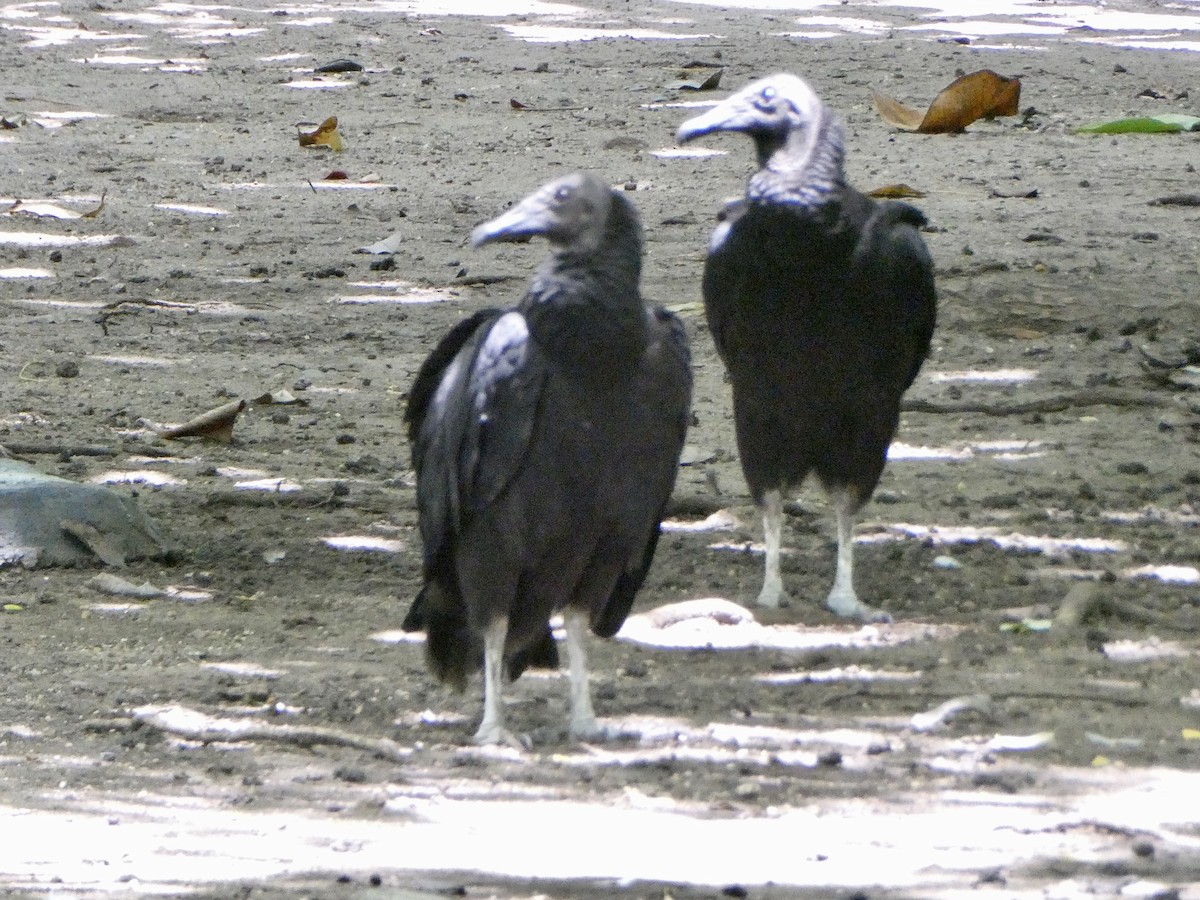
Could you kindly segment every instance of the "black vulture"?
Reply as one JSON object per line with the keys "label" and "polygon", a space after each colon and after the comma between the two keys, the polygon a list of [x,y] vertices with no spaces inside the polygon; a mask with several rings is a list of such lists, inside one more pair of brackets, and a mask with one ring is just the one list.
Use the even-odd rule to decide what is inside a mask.
{"label": "black vulture", "polygon": [[625,196],[591,174],[572,174],[549,183],[473,233],[474,245],[545,235],[551,249],[519,307],[478,312],[453,328],[422,365],[411,390],[406,414],[416,473],[420,529],[424,547],[424,584],[403,625],[427,633],[426,657],[434,676],[462,690],[473,671],[484,670],[484,715],[474,739],[480,743],[513,742],[503,723],[502,678],[516,678],[526,666],[557,667],[558,658],[548,619],[563,612],[570,679],[570,735],[585,738],[599,733],[590,698],[584,642],[586,628],[605,638],[619,630],[651,565],[666,504],[673,488],[688,419],[691,393],[690,356],[682,323],[665,309],[647,307],[639,291],[642,231],[636,210]]}
{"label": "black vulture", "polygon": [[783,495],[813,472],[829,495],[837,516],[836,576],[826,605],[838,615],[885,621],[888,615],[858,600],[852,580],[854,516],[870,498],[884,469],[887,449],[898,427],[900,399],[915,378],[929,350],[937,312],[933,265],[918,229],[926,222],[922,212],[904,203],[874,201],[844,182],[842,124],[802,79],[790,74],[777,74],[755,82],[679,127],[680,142],[719,131],[744,132],[754,141],[759,169],[750,178],[745,196],[729,205],[711,240],[702,283],[708,326],[730,376],[740,459],[750,491],[763,512],[766,552],[765,578],[757,603],[771,608],[790,602],[779,574]]}

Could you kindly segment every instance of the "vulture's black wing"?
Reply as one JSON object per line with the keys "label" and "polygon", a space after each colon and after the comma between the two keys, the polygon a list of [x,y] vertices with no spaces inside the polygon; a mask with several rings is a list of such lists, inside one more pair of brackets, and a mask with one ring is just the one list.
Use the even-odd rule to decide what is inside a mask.
{"label": "vulture's black wing", "polygon": [[440,341],[422,363],[410,391],[404,417],[408,430],[408,437],[415,452],[418,435],[428,407],[448,367],[465,344],[474,337],[476,331],[483,325],[489,325],[503,314],[503,309],[483,309],[456,324]]}
{"label": "vulture's black wing", "polygon": [[418,487],[418,504],[426,570],[434,566],[456,534],[469,523],[472,517],[498,496],[521,465],[535,422],[546,367],[531,349],[528,329],[521,312],[481,311],[454,328],[424,364],[410,396],[408,415]]}
{"label": "vulture's black wing", "polygon": [[[664,389],[676,388],[680,398],[677,408],[681,414],[677,420],[677,439],[671,459],[677,461],[682,451],[688,423],[691,388],[691,361],[688,341],[683,323],[677,316],[660,307],[652,310],[657,337],[648,350],[648,358],[655,360]],[[601,614],[593,618],[591,629],[598,636],[607,638],[619,631],[627,616],[652,563],[661,531],[660,525],[655,524],[641,556],[619,578]],[[649,495],[660,494],[664,499],[653,521],[661,523],[676,475],[675,468],[661,472],[660,483],[649,487]]]}
{"label": "vulture's black wing", "polygon": [[874,300],[886,310],[886,342],[881,348],[880,358],[892,370],[887,373],[888,386],[896,388],[897,396],[909,387],[915,379],[929,350],[936,322],[936,293],[933,262],[918,230],[926,221],[924,214],[910,205],[892,201],[875,203],[863,229],[852,262],[859,284],[874,295]]}

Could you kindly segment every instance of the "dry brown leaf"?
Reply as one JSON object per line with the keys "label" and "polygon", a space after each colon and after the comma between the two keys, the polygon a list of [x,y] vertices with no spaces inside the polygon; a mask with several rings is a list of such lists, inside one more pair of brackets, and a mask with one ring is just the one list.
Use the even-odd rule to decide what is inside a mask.
{"label": "dry brown leaf", "polygon": [[878,112],[887,123],[902,129],[926,134],[959,132],[976,119],[1018,114],[1020,91],[1020,80],[999,75],[992,70],[984,69],[960,77],[940,92],[924,114],[876,91],[873,95]]}
{"label": "dry brown leaf", "polygon": [[924,115],[919,111],[907,106],[892,98],[877,91],[872,91],[874,102],[877,110],[884,121],[888,124],[906,131],[918,131]]}
{"label": "dry brown leaf", "polygon": [[338,153],[344,149],[344,143],[337,128],[338,121],[336,116],[331,116],[324,121],[315,131],[298,133],[300,147],[325,146]]}
{"label": "dry brown leaf", "polygon": [[97,206],[91,210],[81,214],[81,218],[97,218],[104,208],[107,190],[103,190]]}
{"label": "dry brown leaf", "polygon": [[85,545],[106,565],[117,567],[124,567],[126,563],[125,556],[119,540],[102,532],[90,523],[76,520],[62,520],[60,524],[61,529],[74,537]]}
{"label": "dry brown leaf", "polygon": [[198,437],[222,443],[231,443],[234,423],[238,415],[248,405],[244,399],[238,399],[203,414],[179,426],[158,430],[159,436],[165,439],[173,439],[183,437]]}
{"label": "dry brown leaf", "polygon": [[723,66],[710,70],[706,67],[697,67],[689,71],[682,73],[682,80],[673,85],[676,89],[683,90],[702,91],[718,89],[724,70]]}
{"label": "dry brown leaf", "polygon": [[888,185],[870,191],[868,196],[875,198],[882,199],[924,198],[927,194],[904,183]]}

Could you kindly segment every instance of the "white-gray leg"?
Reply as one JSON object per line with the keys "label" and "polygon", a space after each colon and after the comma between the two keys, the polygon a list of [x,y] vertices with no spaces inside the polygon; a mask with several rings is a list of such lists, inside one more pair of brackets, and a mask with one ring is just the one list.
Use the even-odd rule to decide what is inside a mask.
{"label": "white-gray leg", "polygon": [[790,605],[791,600],[783,586],[780,563],[782,535],[783,505],[782,491],[772,489],[764,494],[762,504],[765,550],[765,570],[763,586],[756,600],[758,605],[772,608]]}
{"label": "white-gray leg", "polygon": [[563,611],[565,629],[570,687],[570,711],[569,734],[572,739],[586,739],[594,737],[601,733],[594,712],[591,699],[587,664],[586,645],[589,615],[585,610],[569,607]]}
{"label": "white-gray leg", "polygon": [[840,489],[830,492],[837,518],[837,551],[835,580],[826,602],[828,608],[840,616],[851,617],[873,622],[884,622],[891,621],[890,615],[883,611],[867,605],[858,599],[853,582],[853,529],[854,525],[853,498],[849,490]]}
{"label": "white-gray leg", "polygon": [[491,744],[508,744],[520,746],[519,742],[504,728],[502,701],[502,690],[504,667],[504,650],[508,626],[508,617],[501,616],[491,621],[484,634],[484,711],[482,721],[474,737],[475,743],[484,745]]}

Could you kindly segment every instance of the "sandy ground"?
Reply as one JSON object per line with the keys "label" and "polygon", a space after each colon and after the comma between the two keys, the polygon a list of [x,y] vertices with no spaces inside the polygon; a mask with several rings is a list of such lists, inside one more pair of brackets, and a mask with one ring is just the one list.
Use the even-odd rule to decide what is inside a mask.
{"label": "sandy ground", "polygon": [[[0,570],[0,893],[108,897],[191,890],[202,896],[737,897],[1200,897],[1200,692],[1195,654],[1200,457],[1189,363],[1198,362],[1200,210],[1150,201],[1200,190],[1200,135],[1098,137],[1073,134],[1074,126],[1126,115],[1199,111],[1196,53],[1117,44],[1200,39],[1195,4],[1110,3],[1102,27],[943,42],[967,29],[909,9],[837,4],[806,14],[601,0],[578,16],[455,17],[405,13],[405,4],[334,2],[258,9],[119,2],[0,6],[4,85],[1,194],[24,205],[0,217],[0,443],[46,472],[132,492],[170,536],[174,555],[120,573],[177,593],[144,603],[100,594],[88,585],[98,569]],[[417,645],[394,637],[418,581],[420,555],[401,408],[419,362],[449,325],[474,309],[517,300],[543,246],[468,247],[470,228],[553,175],[585,166],[634,191],[647,228],[645,294],[685,315],[696,355],[696,416],[666,535],[636,612],[708,597],[748,606],[760,585],[759,526],[738,470],[727,391],[698,307],[702,255],[720,200],[740,192],[752,162],[746,141],[720,135],[709,158],[661,158],[691,104],[781,68],[803,74],[847,121],[849,177],[864,189],[902,181],[923,191],[942,303],[933,355],[910,393],[893,460],[859,530],[859,590],[897,623],[860,630],[820,608],[832,574],[831,515],[816,489],[802,491],[787,517],[785,575],[797,606],[753,618],[702,614],[662,629],[643,617],[593,653],[598,714],[627,737],[584,747],[565,740],[565,678],[526,677],[511,689],[511,721],[533,741],[529,752],[477,750],[469,741],[481,704],[430,683]],[[958,137],[897,134],[875,115],[871,87],[920,105],[961,72],[986,67],[1023,79],[1022,116],[975,125]],[[230,445],[159,439],[150,427],[270,392],[288,391],[298,403],[248,408]],[[345,151],[301,149],[295,125],[338,115]],[[609,36],[585,42],[526,43],[521,29],[546,25],[600,28]],[[708,96],[678,89],[692,61],[725,66],[721,89]],[[1170,17],[1148,38],[1119,16],[1134,10]],[[1081,624],[1042,629],[1069,597]],[[365,71],[314,76],[313,68],[344,57]],[[399,233],[393,258],[353,251]],[[86,213],[89,219],[30,215],[30,203]],[[180,736],[180,708],[202,715],[200,735]],[[218,741],[230,720],[257,730]]]}

